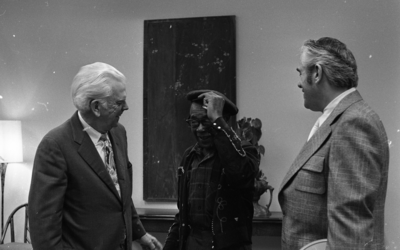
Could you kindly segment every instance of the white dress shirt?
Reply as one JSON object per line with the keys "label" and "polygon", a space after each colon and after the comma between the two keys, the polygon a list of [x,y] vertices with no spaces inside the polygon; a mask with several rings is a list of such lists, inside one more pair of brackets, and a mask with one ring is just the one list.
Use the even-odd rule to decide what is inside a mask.
{"label": "white dress shirt", "polygon": [[[83,131],[87,132],[87,133],[95,146],[98,153],[103,161],[104,162],[105,157],[102,144],[100,144],[98,143],[100,138],[102,134],[93,128],[86,122],[84,120],[79,111],[78,114],[78,115],[81,122],[83,126]],[[109,139],[108,135],[107,134],[107,139]]]}
{"label": "white dress shirt", "polygon": [[354,87],[347,90],[339,95],[334,99],[324,108],[323,113],[317,120],[312,129],[307,140],[308,141],[318,129],[318,128],[322,126],[322,125],[333,111],[334,109],[344,97],[351,93],[355,91],[356,90]]}

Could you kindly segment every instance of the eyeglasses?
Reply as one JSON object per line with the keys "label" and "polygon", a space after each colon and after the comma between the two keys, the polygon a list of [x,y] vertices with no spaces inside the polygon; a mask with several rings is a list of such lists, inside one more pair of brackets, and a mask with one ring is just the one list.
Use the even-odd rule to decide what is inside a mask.
{"label": "eyeglasses", "polygon": [[208,120],[201,120],[201,121],[194,119],[190,119],[190,118],[185,120],[189,126],[190,127],[193,129],[197,129],[201,123],[203,126],[204,127],[209,127],[213,124],[212,123],[211,121],[207,119]]}

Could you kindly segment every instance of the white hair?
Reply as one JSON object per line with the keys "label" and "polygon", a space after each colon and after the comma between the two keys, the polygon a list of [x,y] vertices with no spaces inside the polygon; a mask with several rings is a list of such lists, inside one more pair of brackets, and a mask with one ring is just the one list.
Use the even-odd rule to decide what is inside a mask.
{"label": "white hair", "polygon": [[84,113],[90,110],[90,102],[94,99],[102,99],[104,104],[106,102],[106,98],[112,95],[112,87],[114,83],[119,82],[125,84],[126,79],[124,75],[112,66],[105,63],[99,62],[83,66],[78,73],[74,78],[71,87],[71,93],[73,102],[76,108],[80,111]]}

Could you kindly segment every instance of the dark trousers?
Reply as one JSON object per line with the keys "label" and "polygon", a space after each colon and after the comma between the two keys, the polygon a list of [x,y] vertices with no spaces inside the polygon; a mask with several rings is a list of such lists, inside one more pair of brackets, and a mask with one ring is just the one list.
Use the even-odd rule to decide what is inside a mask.
{"label": "dark trousers", "polygon": [[[189,236],[187,240],[185,249],[188,250],[214,250],[213,243],[213,237],[211,231],[206,231],[194,230],[192,229]],[[251,250],[251,245],[247,245],[241,244],[237,245],[231,246],[220,250]]]}
{"label": "dark trousers", "polygon": [[121,241],[119,246],[120,247],[116,249],[118,250],[126,250],[127,248],[127,244],[126,239],[122,240]]}

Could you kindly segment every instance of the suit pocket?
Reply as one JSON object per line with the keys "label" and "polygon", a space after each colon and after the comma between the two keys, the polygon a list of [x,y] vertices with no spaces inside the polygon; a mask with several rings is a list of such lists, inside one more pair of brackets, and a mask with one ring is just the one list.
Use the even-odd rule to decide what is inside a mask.
{"label": "suit pocket", "polygon": [[318,156],[312,156],[309,160],[300,170],[296,179],[297,181],[296,186],[296,190],[304,192],[312,193],[317,194],[324,194],[326,191],[326,183],[323,171],[324,167],[324,157]]}

